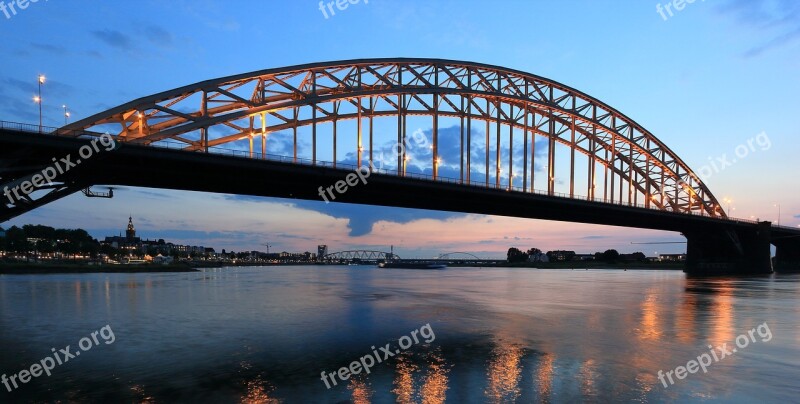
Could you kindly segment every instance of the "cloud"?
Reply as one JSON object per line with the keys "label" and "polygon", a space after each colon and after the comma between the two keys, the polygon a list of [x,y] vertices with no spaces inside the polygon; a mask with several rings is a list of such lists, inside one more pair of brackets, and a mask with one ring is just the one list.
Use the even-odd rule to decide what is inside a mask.
{"label": "cloud", "polygon": [[748,26],[753,29],[761,32],[762,36],[769,38],[745,51],[743,55],[746,58],[756,57],[768,51],[782,47],[800,38],[800,3],[795,0],[731,0],[718,6],[718,11],[723,15],[732,16],[738,24]]}
{"label": "cloud", "polygon": [[311,210],[336,218],[348,219],[349,237],[357,237],[367,235],[371,233],[375,224],[381,221],[404,224],[424,219],[445,220],[452,218],[466,216],[465,214],[449,212],[420,210],[401,208],[364,205],[359,205],[332,203],[328,204],[314,201],[298,201],[293,204],[299,208]]}
{"label": "cloud", "polygon": [[760,55],[774,48],[776,48],[800,38],[800,28],[796,29],[796,30],[786,33],[775,38],[761,45],[752,48],[745,52],[744,55],[747,58],[755,57]]}
{"label": "cloud", "polygon": [[91,34],[98,39],[111,47],[126,51],[131,51],[135,50],[134,42],[131,37],[119,31],[107,29],[92,31]]}
{"label": "cloud", "polygon": [[155,25],[149,25],[143,30],[143,34],[145,38],[154,44],[160,46],[165,47],[169,46],[173,44],[173,37],[171,33],[167,31],[163,28]]}
{"label": "cloud", "polygon": [[[346,219],[350,237],[358,237],[371,234],[375,224],[381,222],[387,222],[403,224],[425,219],[442,220],[467,216],[467,214],[451,212],[422,210],[380,206],[334,203],[326,203],[322,201],[300,200],[293,200],[285,205],[290,207],[319,213],[335,219]],[[244,201],[269,204],[274,204],[276,200],[268,198],[243,195],[225,195],[226,200],[237,201]]]}
{"label": "cloud", "polygon": [[69,53],[66,48],[49,44],[31,43],[29,47],[43,52],[52,54],[57,55],[65,55]]}

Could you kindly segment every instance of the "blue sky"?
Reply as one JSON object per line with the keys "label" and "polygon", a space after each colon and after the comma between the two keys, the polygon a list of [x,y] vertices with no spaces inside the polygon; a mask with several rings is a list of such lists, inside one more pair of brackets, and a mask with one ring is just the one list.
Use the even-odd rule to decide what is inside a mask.
{"label": "blue sky", "polygon": [[[310,62],[373,57],[424,57],[465,60],[504,66],[551,78],[587,93],[617,108],[655,134],[697,171],[762,133],[769,138],[769,147],[757,147],[735,163],[704,178],[717,198],[732,198],[733,216],[777,220],[779,202],[782,225],[800,225],[800,195],[797,177],[800,127],[797,123],[800,57],[800,3],[792,0],[707,0],[688,4],[665,21],[656,9],[657,1],[415,1],[363,0],[326,19],[316,1],[158,1],[114,2],[50,0],[33,3],[8,19],[0,12],[0,120],[36,123],[39,111],[33,101],[38,73],[49,77],[43,92],[45,125],[63,125],[63,103],[76,120],[139,97],[207,79],[262,69]],[[501,256],[509,246],[572,249],[588,252],[611,247],[627,252],[644,249],[629,242],[637,240],[667,241],[682,240],[676,234],[575,224],[457,214],[146,189],[126,189],[111,201],[72,196],[4,224],[38,223],[61,227],[83,227],[98,237],[123,231],[128,215],[133,215],[142,236],[237,250],[262,248],[267,243],[278,249],[311,251],[320,243],[330,244],[332,251],[353,248],[387,248],[392,245],[407,256],[429,256],[456,250],[472,251],[485,256]],[[682,245],[662,245],[663,252],[680,251]]]}

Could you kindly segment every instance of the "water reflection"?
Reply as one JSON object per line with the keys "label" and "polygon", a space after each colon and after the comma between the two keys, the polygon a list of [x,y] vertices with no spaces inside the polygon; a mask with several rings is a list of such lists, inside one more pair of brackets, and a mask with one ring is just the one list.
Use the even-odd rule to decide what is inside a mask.
{"label": "water reflection", "polygon": [[713,306],[710,312],[712,327],[709,343],[716,345],[732,341],[737,333],[734,327],[734,308],[733,304],[734,300],[731,280],[720,280],[717,285],[717,292],[714,296],[713,301]]}
{"label": "water reflection", "polygon": [[246,391],[246,396],[242,397],[241,402],[243,404],[278,404],[282,401],[269,396],[275,390],[260,378],[255,379],[247,382]]}
{"label": "water reflection", "polygon": [[663,336],[662,327],[660,323],[662,319],[660,315],[659,298],[658,289],[655,287],[651,287],[646,291],[644,301],[641,305],[641,320],[639,330],[640,339],[649,340],[657,340]]}
{"label": "water reflection", "polygon": [[[110,323],[119,339],[112,345],[100,346],[44,379],[36,380],[14,393],[13,399],[25,402],[87,401],[142,402],[200,401],[256,403],[301,402],[388,402],[411,403],[474,402],[638,402],[723,400],[762,389],[770,401],[790,401],[800,393],[791,383],[800,372],[789,360],[800,356],[796,318],[800,279],[688,279],[679,272],[638,271],[602,272],[452,269],[438,273],[393,271],[361,273],[346,267],[308,267],[213,270],[196,274],[124,274],[0,277],[0,372],[12,372],[34,363],[52,346],[76,345],[77,338]],[[766,321],[776,336],[770,343],[756,344],[705,374],[697,374],[665,390],[655,375],[659,369],[669,370],[707,351],[707,344],[731,344],[736,336]],[[367,352],[363,348],[387,343],[428,322],[436,332],[436,341],[414,347],[374,366],[371,373],[358,375],[329,389],[319,380],[319,371],[334,371]],[[0,390],[0,402],[7,401]]]}
{"label": "water reflection", "polygon": [[352,400],[351,398],[352,404],[368,404],[372,402],[371,398],[373,393],[366,381],[363,373],[350,378],[350,382],[347,389],[351,391]]}
{"label": "water reflection", "polygon": [[551,402],[551,399],[553,391],[553,382],[555,370],[555,358],[553,354],[549,353],[544,353],[539,357],[538,364],[534,377],[535,382],[540,398],[539,402],[547,403]]}
{"label": "water reflection", "polygon": [[396,403],[409,403],[440,404],[445,402],[448,388],[448,377],[449,367],[446,363],[439,348],[431,347],[426,347],[416,353],[409,351],[403,352],[397,357],[395,367],[395,375],[392,392],[396,395]]}
{"label": "water reflection", "polygon": [[676,338],[683,343],[690,343],[696,340],[697,336],[697,332],[696,313],[698,309],[698,299],[693,293],[687,293],[683,295],[683,300],[675,309],[676,313],[675,317],[674,328],[676,334]]}
{"label": "water reflection", "polygon": [[414,402],[414,373],[417,369],[416,365],[412,363],[409,353],[402,353],[397,359],[394,382],[393,383],[394,387],[392,391],[397,397],[397,402],[403,404],[409,404]]}
{"label": "water reflection", "polygon": [[487,371],[488,385],[485,393],[491,403],[513,402],[518,398],[520,393],[519,385],[522,372],[522,366],[521,361],[524,351],[522,347],[516,344],[504,344],[501,340],[495,346],[490,355],[490,359]]}
{"label": "water reflection", "polygon": [[151,404],[156,402],[155,398],[151,396],[146,393],[144,387],[140,385],[133,385],[130,389],[133,396],[133,401],[140,404]]}
{"label": "water reflection", "polygon": [[[240,403],[245,404],[278,404],[282,401],[273,397],[272,396],[276,388],[268,382],[263,380],[262,376],[259,375],[249,378],[245,375],[245,390],[244,394],[241,398]],[[247,361],[240,363],[240,374],[250,374],[254,366]]]}
{"label": "water reflection", "polygon": [[596,384],[596,380],[598,376],[596,369],[596,361],[593,359],[587,359],[582,364],[579,373],[579,377],[581,384],[581,392],[584,398],[591,397],[596,397],[598,393]]}
{"label": "water reflection", "polygon": [[448,378],[447,376],[449,369],[437,348],[437,350],[427,354],[427,370],[422,382],[421,393],[423,404],[440,404],[445,402],[446,397],[446,393],[448,389]]}

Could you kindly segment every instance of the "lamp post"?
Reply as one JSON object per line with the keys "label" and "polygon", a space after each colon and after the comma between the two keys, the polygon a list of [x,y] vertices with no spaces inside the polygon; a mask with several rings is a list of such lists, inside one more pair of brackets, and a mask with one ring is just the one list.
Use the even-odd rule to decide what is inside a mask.
{"label": "lamp post", "polygon": [[781,207],[780,203],[777,203],[773,205],[773,206],[778,208],[778,216],[777,225],[780,226],[781,220]]}
{"label": "lamp post", "polygon": [[46,79],[44,75],[38,75],[38,96],[34,99],[39,105],[39,132],[42,132],[43,123],[42,106],[42,98],[41,94],[42,86],[45,82]]}
{"label": "lamp post", "polygon": [[68,123],[68,120],[71,114],[68,112],[67,107],[66,105],[62,105],[63,109],[64,109],[64,113],[65,125],[69,124]]}
{"label": "lamp post", "polygon": [[731,199],[727,198],[726,197],[723,201],[727,204],[727,215],[730,216],[731,212],[731,203],[733,202]]}

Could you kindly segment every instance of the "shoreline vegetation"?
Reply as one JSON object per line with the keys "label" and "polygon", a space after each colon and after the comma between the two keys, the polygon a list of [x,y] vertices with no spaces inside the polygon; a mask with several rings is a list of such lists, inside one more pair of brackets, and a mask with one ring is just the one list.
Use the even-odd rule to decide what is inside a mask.
{"label": "shoreline vegetation", "polygon": [[[181,262],[167,265],[145,264],[104,264],[100,265],[83,262],[0,262],[0,275],[27,274],[66,274],[89,273],[151,273],[198,272],[204,269],[232,267],[281,266],[306,265],[331,265],[311,262],[289,263],[208,262],[203,260],[192,262]],[[611,263],[598,261],[571,261],[569,262],[532,262],[502,263],[489,265],[477,264],[451,265],[455,267],[507,268],[548,269],[564,269],[653,270],[684,270],[683,262],[658,262],[654,263],[628,262]]]}
{"label": "shoreline vegetation", "polygon": [[684,262],[611,262],[590,260],[592,261],[568,261],[546,262],[527,262],[505,263],[497,265],[497,267],[512,268],[551,269],[620,269],[625,270],[629,269],[634,270],[684,270]]}

